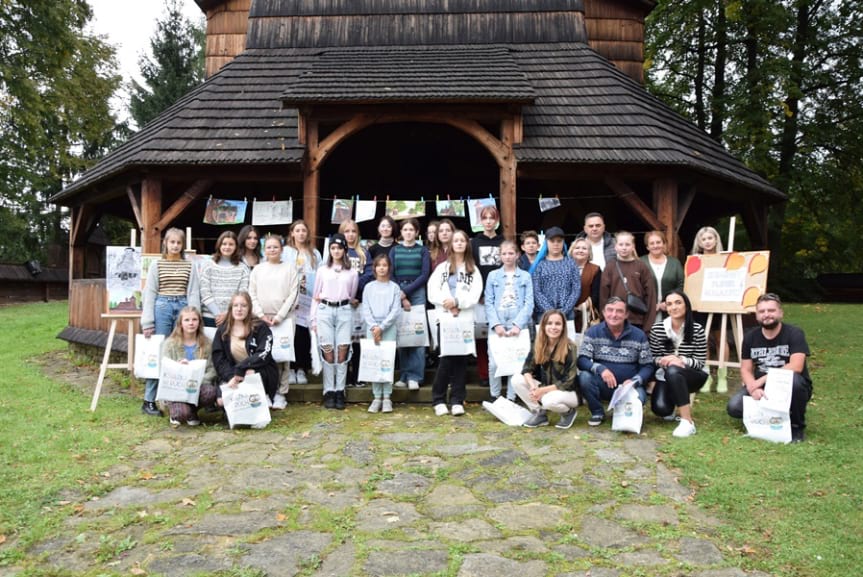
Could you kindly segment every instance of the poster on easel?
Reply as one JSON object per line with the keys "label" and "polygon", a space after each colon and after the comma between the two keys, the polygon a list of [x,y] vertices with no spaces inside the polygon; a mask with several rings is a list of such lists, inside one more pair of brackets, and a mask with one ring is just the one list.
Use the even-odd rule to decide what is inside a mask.
{"label": "poster on easel", "polygon": [[141,251],[140,247],[107,246],[106,251],[106,272],[107,308],[106,313],[111,314],[140,314],[143,305],[142,298],[142,285]]}
{"label": "poster on easel", "polygon": [[684,290],[691,300],[693,309],[702,312],[741,314],[753,312],[758,297],[766,292],[770,251],[752,251],[712,254],[690,255],[686,261]]}

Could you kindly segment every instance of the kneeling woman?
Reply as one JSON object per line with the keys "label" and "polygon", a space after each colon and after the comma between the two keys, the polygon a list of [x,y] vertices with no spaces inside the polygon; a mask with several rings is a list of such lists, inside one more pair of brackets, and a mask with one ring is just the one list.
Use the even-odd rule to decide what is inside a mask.
{"label": "kneeling woman", "polygon": [[279,374],[277,366],[271,355],[273,340],[272,334],[266,323],[254,319],[252,315],[252,305],[251,298],[247,292],[237,292],[231,297],[229,314],[226,320],[217,330],[212,347],[212,357],[220,382],[236,388],[247,374],[259,373],[271,406],[279,384]]}
{"label": "kneeling woman", "polygon": [[547,410],[562,414],[556,428],[569,429],[574,422],[579,402],[577,376],[577,350],[575,344],[568,338],[564,313],[559,310],[553,309],[544,313],[541,319],[534,345],[525,362],[521,375],[515,375],[511,380],[517,395],[522,399],[533,415],[524,425],[528,427],[548,426]]}
{"label": "kneeling woman", "polygon": [[198,407],[211,407],[215,405],[219,388],[215,382],[217,377],[211,358],[211,342],[203,332],[204,322],[201,312],[195,307],[187,306],[180,310],[177,323],[172,333],[165,341],[163,348],[163,356],[183,364],[196,360],[207,360],[206,371],[199,389],[199,396],[197,405],[180,402],[169,402],[170,425],[176,427],[185,422],[189,426],[196,426],[200,424],[197,413]]}
{"label": "kneeling woman", "polygon": [[680,423],[673,432],[674,437],[687,437],[695,434],[696,430],[691,414],[690,397],[702,387],[708,376],[704,370],[707,345],[705,334],[702,325],[694,322],[690,301],[686,294],[678,290],[672,290],[665,296],[666,318],[655,322],[650,332],[649,341],[652,356],[656,367],[656,384],[652,392],[651,405],[652,410],[656,415],[664,417],[672,414],[676,405],[680,418]]}

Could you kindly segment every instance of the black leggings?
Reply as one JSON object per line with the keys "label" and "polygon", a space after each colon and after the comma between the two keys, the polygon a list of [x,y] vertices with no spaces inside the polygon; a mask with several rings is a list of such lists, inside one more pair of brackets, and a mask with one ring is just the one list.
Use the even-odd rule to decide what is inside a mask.
{"label": "black leggings", "polygon": [[441,356],[432,389],[432,405],[446,403],[447,389],[450,385],[450,401],[451,405],[463,404],[466,396],[465,373],[470,356],[466,355],[460,356]]}
{"label": "black leggings", "polygon": [[705,384],[708,374],[700,370],[673,366],[665,369],[665,381],[657,380],[651,396],[651,411],[658,416],[663,417],[670,415],[674,412],[675,407],[685,406],[690,403],[689,395],[698,391]]}

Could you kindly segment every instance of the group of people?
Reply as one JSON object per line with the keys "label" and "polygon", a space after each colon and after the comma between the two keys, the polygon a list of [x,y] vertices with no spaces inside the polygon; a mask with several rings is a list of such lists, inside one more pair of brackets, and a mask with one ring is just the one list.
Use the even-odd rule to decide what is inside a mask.
{"label": "group of people", "polygon": [[[357,383],[360,352],[354,337],[355,311],[360,311],[368,342],[395,341],[399,316],[415,308],[434,308],[437,324],[457,319],[471,325],[477,309],[484,313],[489,332],[506,339],[527,330],[533,341],[521,372],[511,377],[495,377],[498,360],[488,351],[486,339],[476,339],[477,370],[493,399],[504,394],[510,400],[520,399],[533,414],[525,426],[535,427],[549,424],[548,413],[560,413],[557,428],[571,427],[579,404],[587,403],[591,427],[604,421],[604,403],[619,385],[631,385],[658,416],[680,419],[673,436],[686,437],[696,433],[691,407],[691,396],[705,386],[709,377],[706,367],[707,331],[683,290],[683,267],[668,253],[664,234],[653,230],[643,236],[647,254],[638,259],[633,233],[608,234],[601,213],[587,214],[583,229],[567,249],[564,230],[556,226],[546,231],[542,245],[537,232],[522,232],[519,244],[498,234],[499,216],[495,207],[484,207],[480,216],[483,230],[472,238],[447,219],[430,222],[423,243],[416,218],[397,222],[387,216],[379,221],[377,242],[366,249],[355,221],[345,220],[328,240],[325,258],[313,247],[307,226],[301,219],[290,226],[287,241],[272,233],[264,239],[261,258],[258,232],[248,225],[237,235],[227,230],[217,239],[215,255],[199,271],[183,256],[184,232],[172,228],[165,233],[162,258],[152,263],[144,290],[143,334],[169,334],[164,354],[178,361],[211,358],[198,407],[221,403],[220,383],[235,387],[249,372],[259,372],[272,409],[283,409],[291,383],[306,383],[312,354],[321,356],[324,407],[345,409],[345,387]],[[729,402],[729,415],[742,416],[742,394],[758,397],[768,367],[787,366],[799,373],[792,416],[795,438],[802,439],[806,402],[812,386],[805,368],[806,345],[800,329],[782,328],[780,298],[770,294],[760,298],[755,315],[762,328],[761,340],[748,335],[743,344],[743,389]],[[467,356],[439,350],[432,390],[433,410],[437,416],[465,414]],[[416,390],[424,383],[426,347],[398,346],[399,378],[394,382],[370,382],[374,395],[369,412],[391,412],[393,386]],[[272,328],[285,322],[293,327],[296,362],[276,364],[272,357]],[[170,403],[171,424],[198,424],[195,406]],[[697,232],[694,251],[720,251],[718,232],[708,227]],[[151,416],[160,414],[155,402],[157,382],[148,380],[142,410]],[[584,337],[579,348],[568,336],[568,323]],[[202,334],[206,325],[217,327],[212,344]]]}

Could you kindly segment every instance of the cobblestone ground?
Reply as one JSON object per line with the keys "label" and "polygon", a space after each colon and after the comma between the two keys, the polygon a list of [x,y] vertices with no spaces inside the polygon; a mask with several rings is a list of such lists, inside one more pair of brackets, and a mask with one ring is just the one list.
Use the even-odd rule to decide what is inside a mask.
{"label": "cobblestone ground", "polygon": [[[308,576],[373,576],[430,575],[466,577],[663,576],[732,577],[766,574],[747,573],[736,566],[740,555],[717,538],[722,521],[705,514],[690,502],[690,492],[657,457],[655,442],[647,437],[612,433],[607,425],[588,429],[582,414],[571,430],[508,428],[473,404],[464,418],[434,417],[428,407],[398,405],[391,415],[370,415],[359,405],[338,413],[310,405],[290,406],[265,431],[231,430],[220,424],[174,430],[167,427],[104,474],[114,488],[99,497],[71,492],[65,498],[77,504],[58,534],[29,551],[41,574]],[[16,575],[16,568],[5,568],[0,575]]]}

